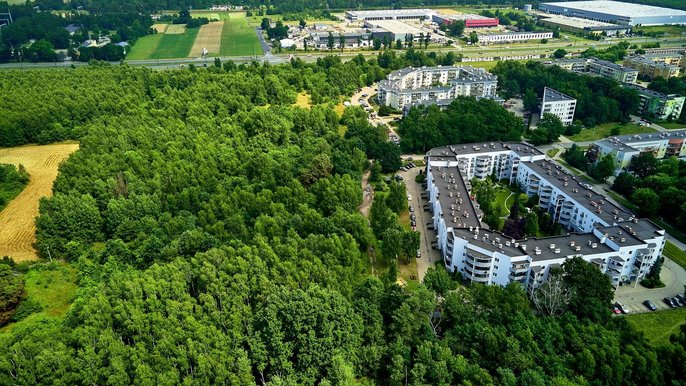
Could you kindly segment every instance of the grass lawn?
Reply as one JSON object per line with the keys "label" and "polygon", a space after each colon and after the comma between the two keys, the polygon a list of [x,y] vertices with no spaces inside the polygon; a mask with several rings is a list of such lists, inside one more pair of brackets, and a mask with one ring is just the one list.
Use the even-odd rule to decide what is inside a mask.
{"label": "grass lawn", "polygon": [[665,344],[669,342],[670,335],[678,331],[679,326],[686,322],[686,308],[678,308],[669,310],[629,315],[627,316],[628,320],[637,330],[642,331],[649,342],[655,345]]}
{"label": "grass lawn", "polygon": [[547,151],[546,154],[548,157],[553,158],[559,153],[560,149],[558,148],[554,148]]}
{"label": "grass lawn", "polygon": [[665,248],[664,246],[663,254],[681,266],[686,268],[686,252],[680,249],[675,245],[669,241],[666,241]]}
{"label": "grass lawn", "polygon": [[63,317],[66,313],[77,291],[76,276],[77,272],[75,268],[65,263],[38,263],[32,266],[25,275],[27,298],[36,302],[41,305],[42,310],[34,313],[19,322],[9,324],[0,329],[0,333],[9,332],[13,328],[19,324],[45,316],[56,317]]}
{"label": "grass lawn", "polygon": [[612,128],[619,127],[620,131],[619,135],[647,133],[654,133],[655,130],[646,126],[641,126],[631,123],[624,125],[617,122],[612,122],[598,125],[594,128],[588,129],[584,129],[579,133],[568,138],[573,141],[578,142],[593,141],[611,136]]}
{"label": "grass lawn", "polygon": [[231,13],[228,20],[225,22],[222,34],[220,55],[225,56],[238,56],[263,55],[263,50],[255,31],[254,27],[249,24],[244,13]]}
{"label": "grass lawn", "polygon": [[149,35],[139,38],[131,49],[126,58],[130,60],[137,60],[148,59],[153,53],[157,48],[164,34],[153,34],[153,35]]}
{"label": "grass lawn", "polygon": [[686,124],[682,123],[674,122],[656,122],[656,124],[669,130],[683,129],[686,128]]}
{"label": "grass lawn", "polygon": [[634,28],[633,31],[637,33],[640,32],[644,34],[652,34],[650,33],[681,36],[683,32],[686,32],[686,28],[681,26],[673,25],[664,25],[662,26],[651,26]]}
{"label": "grass lawn", "polygon": [[190,29],[186,29],[183,34],[164,34],[155,50],[149,57],[150,59],[184,58],[188,57],[198,32],[199,28],[192,28]]}

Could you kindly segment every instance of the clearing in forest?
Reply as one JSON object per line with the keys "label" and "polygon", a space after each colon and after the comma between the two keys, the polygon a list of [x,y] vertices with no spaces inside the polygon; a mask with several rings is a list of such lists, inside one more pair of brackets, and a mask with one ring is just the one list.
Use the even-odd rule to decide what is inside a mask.
{"label": "clearing in forest", "polygon": [[202,49],[206,48],[209,54],[218,54],[220,51],[222,37],[222,33],[224,26],[224,21],[214,21],[200,27],[190,52],[189,57],[198,57],[202,55]]}
{"label": "clearing in forest", "polygon": [[0,214],[0,256],[11,256],[16,262],[38,259],[38,254],[33,245],[35,241],[35,218],[37,217],[40,197],[52,196],[52,185],[58,173],[58,165],[80,147],[75,143],[63,143],[39,146],[34,145],[0,149],[0,163],[4,163],[17,165],[22,164],[30,175],[29,183],[24,189]]}

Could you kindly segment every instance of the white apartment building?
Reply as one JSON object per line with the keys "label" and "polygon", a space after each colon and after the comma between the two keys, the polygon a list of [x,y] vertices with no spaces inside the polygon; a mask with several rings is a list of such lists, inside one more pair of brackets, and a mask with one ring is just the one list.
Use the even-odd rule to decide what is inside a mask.
{"label": "white apartment building", "polygon": [[483,69],[479,69],[468,66],[440,66],[436,67],[406,68],[392,72],[387,78],[379,83],[377,96],[379,104],[390,106],[396,109],[401,109],[428,102],[439,102],[454,99],[459,96],[471,96],[479,98],[496,98],[497,76],[491,74]]}
{"label": "white apartment building", "polygon": [[554,34],[551,32],[509,32],[507,33],[494,33],[478,34],[478,39],[479,43],[486,44],[507,43],[527,41],[531,40],[552,39]]}
{"label": "white apartment building", "polygon": [[550,113],[560,118],[560,119],[564,125],[571,125],[573,121],[577,99],[575,99],[551,88],[545,87],[544,90],[541,108],[541,116],[546,113]]}
{"label": "white apartment building", "polygon": [[661,133],[626,135],[612,137],[593,142],[601,155],[612,154],[615,160],[615,173],[618,174],[623,171],[628,170],[633,157],[645,152],[650,152],[658,159],[671,157],[686,158],[686,146],[683,145],[686,141],[686,130],[674,130]]}
{"label": "white apartment building", "polygon": [[[615,287],[621,282],[635,282],[643,278],[660,255],[664,245],[664,230],[647,220],[642,220],[615,206],[577,180],[575,176],[546,158],[544,154],[527,144],[498,142],[494,143],[459,145],[432,149],[427,155],[427,196],[433,217],[433,225],[438,233],[436,245],[441,251],[447,270],[460,272],[465,279],[479,283],[505,285],[511,282],[519,282],[531,291],[546,280],[551,269],[558,267],[571,257],[579,256],[593,264],[610,277]],[[518,182],[528,195],[539,194],[539,206],[547,209],[556,220],[567,226],[571,233],[560,236],[515,240],[499,232],[490,230],[481,221],[482,214],[476,202],[471,199],[469,180],[474,177],[481,179],[493,173],[499,178]]]}

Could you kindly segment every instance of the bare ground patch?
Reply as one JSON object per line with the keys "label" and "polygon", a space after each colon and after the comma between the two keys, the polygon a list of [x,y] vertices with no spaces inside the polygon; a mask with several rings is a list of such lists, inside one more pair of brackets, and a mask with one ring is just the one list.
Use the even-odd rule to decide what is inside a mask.
{"label": "bare ground patch", "polygon": [[214,22],[211,22],[205,25],[201,26],[199,30],[193,45],[189,54],[189,57],[198,57],[202,55],[202,49],[206,48],[210,54],[218,54],[220,51],[222,32],[224,27],[224,21],[218,21]]}
{"label": "bare ground patch", "polygon": [[165,33],[167,29],[169,26],[169,24],[160,23],[158,24],[154,24],[150,27],[158,32],[156,33]]}
{"label": "bare ground patch", "polygon": [[35,219],[38,214],[39,198],[52,195],[52,185],[58,173],[58,165],[79,148],[78,144],[64,143],[40,146],[34,145],[0,149],[0,163],[7,163],[16,165],[23,164],[30,176],[29,183],[24,189],[0,214],[0,256],[10,256],[17,262],[38,259],[38,254],[33,245],[35,241]]}

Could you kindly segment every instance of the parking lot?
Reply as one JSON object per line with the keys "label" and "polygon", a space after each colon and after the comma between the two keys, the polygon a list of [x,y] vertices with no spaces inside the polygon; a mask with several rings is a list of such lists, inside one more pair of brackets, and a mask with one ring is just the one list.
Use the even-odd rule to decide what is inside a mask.
{"label": "parking lot", "polygon": [[627,307],[631,313],[651,312],[642,302],[649,299],[656,306],[657,310],[663,310],[672,308],[662,300],[666,297],[672,297],[678,294],[683,294],[686,281],[686,270],[671,260],[665,258],[660,277],[661,281],[666,285],[662,288],[650,289],[645,288],[640,285],[620,286],[615,293],[615,301],[620,303]]}
{"label": "parking lot", "polygon": [[422,281],[428,269],[441,260],[439,251],[431,248],[431,243],[436,240],[437,235],[435,230],[429,230],[426,223],[432,221],[432,213],[423,209],[424,205],[428,203],[428,199],[422,198],[423,187],[420,183],[415,182],[415,178],[424,167],[416,167],[405,171],[399,171],[398,174],[402,176],[406,185],[407,192],[412,198],[408,203],[414,207],[414,212],[416,215],[417,229],[421,234],[421,248],[420,246],[421,257],[417,259],[418,281]]}

